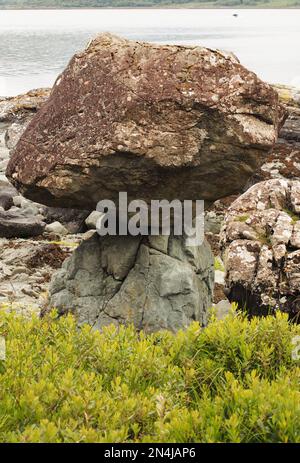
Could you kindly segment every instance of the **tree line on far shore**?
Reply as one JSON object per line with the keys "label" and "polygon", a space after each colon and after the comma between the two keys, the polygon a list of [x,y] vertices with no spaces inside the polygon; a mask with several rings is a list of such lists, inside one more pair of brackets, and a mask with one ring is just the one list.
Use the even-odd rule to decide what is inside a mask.
{"label": "tree line on far shore", "polygon": [[111,7],[169,7],[173,6],[180,7],[243,7],[251,6],[262,7],[300,7],[300,0],[0,0],[0,9],[3,8],[7,9],[12,8],[28,9],[33,8],[74,8]]}

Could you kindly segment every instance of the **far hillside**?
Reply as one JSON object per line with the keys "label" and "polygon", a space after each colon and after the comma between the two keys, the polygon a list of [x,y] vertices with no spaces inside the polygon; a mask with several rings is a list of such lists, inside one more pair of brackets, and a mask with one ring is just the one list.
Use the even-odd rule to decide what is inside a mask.
{"label": "far hillside", "polygon": [[154,8],[165,7],[170,8],[174,7],[179,8],[222,8],[226,7],[243,8],[300,8],[300,0],[214,0],[210,1],[172,0],[0,0],[0,9],[8,9],[63,8],[111,8],[115,7],[134,8]]}

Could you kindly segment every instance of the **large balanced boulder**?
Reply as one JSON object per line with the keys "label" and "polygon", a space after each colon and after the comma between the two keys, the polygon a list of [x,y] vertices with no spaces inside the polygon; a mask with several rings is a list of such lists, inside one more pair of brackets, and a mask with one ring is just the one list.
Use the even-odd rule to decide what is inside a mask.
{"label": "large balanced boulder", "polygon": [[132,323],[139,330],[153,331],[167,329],[174,331],[187,326],[195,319],[205,326],[207,320],[208,310],[211,306],[214,278],[213,256],[207,241],[197,247],[186,247],[183,237],[159,236],[146,238],[126,236],[114,237],[99,237],[96,232],[91,238],[83,242],[64,263],[62,268],[53,278],[50,288],[50,306],[58,309],[59,313],[73,312],[80,323],[88,323],[96,328],[100,328],[108,324],[118,324]]}
{"label": "large balanced boulder", "polygon": [[57,80],[49,99],[30,123],[19,141],[8,165],[7,176],[26,197],[49,206],[72,207],[92,210],[100,199],[118,200],[119,191],[126,191],[129,199],[201,199],[212,201],[239,191],[273,146],[285,115],[275,90],[241,65],[234,56],[218,51],[200,47],[168,46],[129,41],[109,34],[103,34],[95,38],[83,52],[75,55],[66,69]]}
{"label": "large balanced boulder", "polygon": [[300,311],[300,180],[272,179],[254,185],[241,196],[229,207],[221,234],[221,243],[226,270],[226,279],[227,293],[230,301],[238,302],[241,308],[245,308],[252,314],[265,314],[278,309],[288,312],[291,317],[296,316]]}

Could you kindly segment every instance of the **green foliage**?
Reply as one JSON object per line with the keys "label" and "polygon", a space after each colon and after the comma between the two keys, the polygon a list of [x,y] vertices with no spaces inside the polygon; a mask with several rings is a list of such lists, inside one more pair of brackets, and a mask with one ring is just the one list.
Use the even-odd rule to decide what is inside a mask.
{"label": "green foliage", "polygon": [[57,319],[55,312],[45,319],[29,318],[1,312],[0,314],[0,335],[6,338],[6,360],[0,364],[0,442],[300,442],[300,417],[299,362],[292,359],[292,339],[300,333],[300,327],[289,324],[284,314],[248,321],[244,316],[233,313],[222,321],[212,320],[205,330],[196,323],[174,335],[166,331],[150,335],[138,333],[132,328],[108,326],[101,334],[86,326],[78,330],[75,320],[70,316]]}
{"label": "green foliage", "polygon": [[214,262],[214,269],[219,271],[224,272],[225,270],[224,266],[221,260],[217,257],[215,257]]}

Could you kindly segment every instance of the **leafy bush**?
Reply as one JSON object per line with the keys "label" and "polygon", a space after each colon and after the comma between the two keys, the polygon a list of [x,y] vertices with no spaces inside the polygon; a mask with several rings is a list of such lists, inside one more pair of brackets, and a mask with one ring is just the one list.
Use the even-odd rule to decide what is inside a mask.
{"label": "leafy bush", "polygon": [[207,329],[200,329],[197,323],[175,335],[165,332],[148,335],[136,333],[132,327],[106,327],[102,333],[93,331],[88,325],[78,329],[75,320],[70,316],[58,319],[54,313],[42,320],[37,318],[27,319],[21,316],[1,312],[0,317],[0,335],[6,338],[6,360],[0,364],[0,442],[300,442],[300,419],[299,362],[292,359],[292,338],[300,333],[300,327],[289,324],[284,315],[248,321],[243,315],[230,314],[224,321],[212,320]]}

